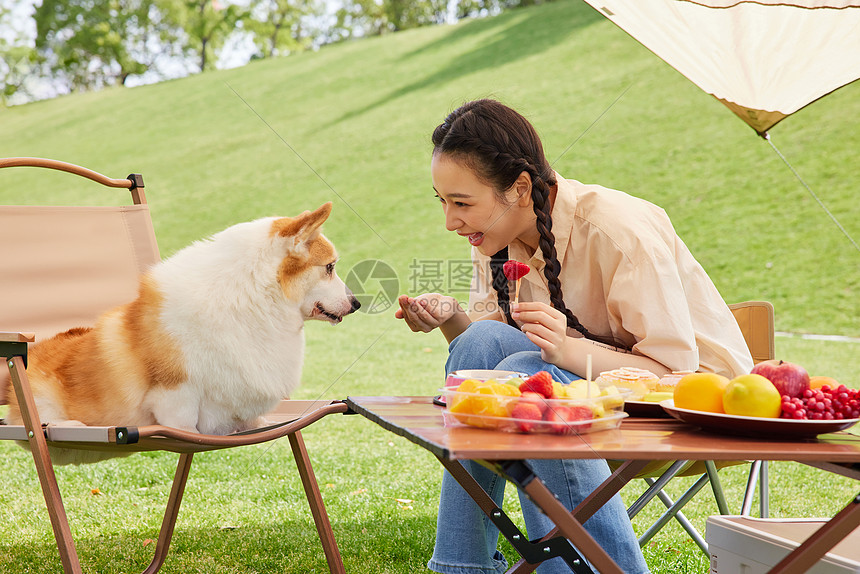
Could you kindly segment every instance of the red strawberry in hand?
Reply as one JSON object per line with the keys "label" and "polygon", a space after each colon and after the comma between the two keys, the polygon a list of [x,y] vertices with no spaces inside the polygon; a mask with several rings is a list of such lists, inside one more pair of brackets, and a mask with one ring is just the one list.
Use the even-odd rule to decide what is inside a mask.
{"label": "red strawberry in hand", "polygon": [[520,279],[529,273],[530,269],[529,265],[515,260],[509,260],[503,264],[503,270],[504,274],[508,280],[515,281]]}
{"label": "red strawberry in hand", "polygon": [[514,260],[509,260],[503,264],[503,272],[507,279],[515,282],[515,288],[514,303],[518,303],[518,299],[520,284],[520,279],[529,273],[530,268],[527,264]]}
{"label": "red strawberry in hand", "polygon": [[531,392],[540,394],[547,399],[553,398],[554,394],[551,375],[546,371],[541,371],[527,378],[519,387],[521,393]]}

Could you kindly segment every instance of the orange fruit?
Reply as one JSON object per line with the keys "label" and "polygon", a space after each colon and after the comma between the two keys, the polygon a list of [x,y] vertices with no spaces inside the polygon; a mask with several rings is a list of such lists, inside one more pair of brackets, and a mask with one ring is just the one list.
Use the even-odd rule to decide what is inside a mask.
{"label": "orange fruit", "polygon": [[521,395],[520,391],[516,388],[498,382],[494,380],[481,381],[472,379],[467,379],[458,386],[457,392],[452,395],[448,409],[459,421],[476,426],[487,426],[479,424],[481,419],[477,419],[464,415],[475,415],[495,417],[508,417],[516,401],[512,399]]}
{"label": "orange fruit", "polygon": [[717,413],[724,413],[723,398],[724,391],[729,382],[726,377],[713,373],[692,373],[686,375],[679,380],[673,393],[674,405],[679,408]]}
{"label": "orange fruit", "polygon": [[840,386],[840,383],[832,377],[824,376],[811,376],[810,379],[810,389],[818,389],[826,385],[832,390],[834,390]]}
{"label": "orange fruit", "polygon": [[753,417],[774,418],[780,416],[782,402],[780,393],[771,381],[763,376],[756,374],[746,374],[732,379],[726,387],[723,396],[724,411],[728,414]]}

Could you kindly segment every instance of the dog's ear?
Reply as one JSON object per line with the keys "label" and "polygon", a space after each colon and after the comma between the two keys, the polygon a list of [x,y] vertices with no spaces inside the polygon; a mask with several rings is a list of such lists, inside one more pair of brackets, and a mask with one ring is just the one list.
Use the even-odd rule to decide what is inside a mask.
{"label": "dog's ear", "polygon": [[313,212],[307,211],[293,218],[283,218],[276,220],[273,224],[273,232],[282,237],[287,237],[295,239],[297,243],[302,243],[313,237],[331,213],[332,206],[332,202],[327,202]]}

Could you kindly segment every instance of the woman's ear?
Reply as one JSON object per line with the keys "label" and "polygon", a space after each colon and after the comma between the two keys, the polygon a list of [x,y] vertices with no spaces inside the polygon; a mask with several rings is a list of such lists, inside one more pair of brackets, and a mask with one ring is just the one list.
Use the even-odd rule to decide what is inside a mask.
{"label": "woman's ear", "polygon": [[524,170],[518,177],[514,185],[514,191],[516,195],[515,201],[524,207],[528,206],[531,202],[532,180],[529,173]]}

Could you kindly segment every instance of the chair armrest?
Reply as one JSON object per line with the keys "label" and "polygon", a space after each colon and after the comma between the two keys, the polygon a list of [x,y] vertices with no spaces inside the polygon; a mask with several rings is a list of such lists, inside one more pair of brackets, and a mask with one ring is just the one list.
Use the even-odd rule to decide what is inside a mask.
{"label": "chair armrest", "polygon": [[0,342],[12,342],[31,343],[35,341],[35,333],[5,332],[0,332]]}
{"label": "chair armrest", "polygon": [[[5,332],[0,332],[0,358],[4,359],[9,359],[16,356],[22,356],[26,368],[27,362],[27,356],[28,344],[35,341],[35,333]],[[5,388],[0,388],[0,404],[6,404]]]}

